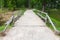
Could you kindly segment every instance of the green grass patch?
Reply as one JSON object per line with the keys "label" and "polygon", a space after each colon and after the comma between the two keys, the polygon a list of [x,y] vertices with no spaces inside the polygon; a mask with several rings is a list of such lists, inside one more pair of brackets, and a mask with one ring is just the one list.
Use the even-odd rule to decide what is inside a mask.
{"label": "green grass patch", "polygon": [[60,31],[60,21],[57,20],[53,18],[51,18],[57,29],[58,30]]}
{"label": "green grass patch", "polygon": [[[54,24],[56,28],[56,29],[60,31],[60,22],[57,20],[53,18],[51,18],[51,19]],[[49,22],[47,22],[47,26],[51,28],[53,30],[54,30],[52,26]]]}
{"label": "green grass patch", "polygon": [[1,27],[0,25],[0,31],[3,31],[5,27],[3,24]]}
{"label": "green grass patch", "polygon": [[40,14],[44,17],[46,17],[46,14],[42,13]]}
{"label": "green grass patch", "polygon": [[59,21],[60,21],[60,10],[58,9],[50,9],[48,12],[49,16]]}
{"label": "green grass patch", "polygon": [[0,14],[3,13],[9,12],[8,11],[8,9],[0,9]]}
{"label": "green grass patch", "polygon": [[[3,25],[1,26],[0,27],[0,32],[2,32],[5,28],[7,26]],[[12,24],[8,26],[9,29],[12,28],[13,24]]]}

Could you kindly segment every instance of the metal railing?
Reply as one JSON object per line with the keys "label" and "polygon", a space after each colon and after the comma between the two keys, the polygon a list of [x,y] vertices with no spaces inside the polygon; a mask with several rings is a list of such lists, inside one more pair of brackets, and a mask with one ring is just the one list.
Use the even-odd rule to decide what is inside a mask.
{"label": "metal railing", "polygon": [[[60,35],[60,31],[59,30],[58,31],[56,27],[49,16],[48,13],[41,11],[34,9],[32,9],[38,11],[38,13],[36,13],[37,15],[41,17],[41,18],[45,20],[45,22],[49,21],[49,22],[52,26],[55,32],[55,33]],[[44,14],[46,16],[41,15]]]}

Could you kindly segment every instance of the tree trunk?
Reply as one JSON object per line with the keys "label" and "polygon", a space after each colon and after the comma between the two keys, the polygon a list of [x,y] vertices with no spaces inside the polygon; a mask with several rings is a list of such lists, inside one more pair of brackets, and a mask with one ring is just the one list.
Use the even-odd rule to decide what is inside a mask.
{"label": "tree trunk", "polygon": [[42,3],[43,7],[42,5],[42,11],[45,11],[46,7],[46,0],[44,0]]}
{"label": "tree trunk", "polygon": [[30,10],[30,0],[28,0],[28,7]]}

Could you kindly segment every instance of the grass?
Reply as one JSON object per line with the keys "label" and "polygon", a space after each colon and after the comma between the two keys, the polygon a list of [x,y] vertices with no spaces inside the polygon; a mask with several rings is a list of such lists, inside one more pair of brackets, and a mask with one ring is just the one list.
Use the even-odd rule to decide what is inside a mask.
{"label": "grass", "polygon": [[60,9],[50,9],[48,12],[49,16],[57,20],[58,21],[60,21]]}
{"label": "grass", "polygon": [[[7,26],[3,25],[1,26],[0,27],[0,32],[2,32],[5,28]],[[13,24],[12,24],[8,26],[9,29],[12,28]]]}
{"label": "grass", "polygon": [[8,11],[8,9],[0,9],[0,14],[3,13],[9,12]]}
{"label": "grass", "polygon": [[0,31],[4,30],[5,26],[3,25],[1,26],[0,27]]}
{"label": "grass", "polygon": [[60,21],[57,20],[53,18],[51,18],[57,29],[58,30],[60,31]]}
{"label": "grass", "polygon": [[[12,11],[13,10],[9,10],[8,8],[3,8],[1,9],[0,7],[0,14],[2,14],[3,12],[3,14],[10,11],[11,13]],[[18,9],[14,11],[21,10],[26,10],[26,8],[22,7],[20,8],[16,8]]]}
{"label": "grass", "polygon": [[[60,31],[60,22],[55,19],[50,17],[54,24],[56,28],[56,29]],[[46,23],[48,27],[49,27],[53,30],[54,30],[52,26],[48,21],[47,23]]]}

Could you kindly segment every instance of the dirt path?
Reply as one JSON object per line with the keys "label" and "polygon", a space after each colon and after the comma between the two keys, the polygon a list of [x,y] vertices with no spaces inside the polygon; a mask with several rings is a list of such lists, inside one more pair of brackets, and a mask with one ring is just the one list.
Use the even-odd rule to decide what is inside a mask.
{"label": "dirt path", "polygon": [[27,10],[21,18],[18,18],[20,19],[16,21],[14,26],[7,34],[3,39],[4,40],[58,40],[60,39],[56,36],[54,34],[46,25],[32,10]]}

